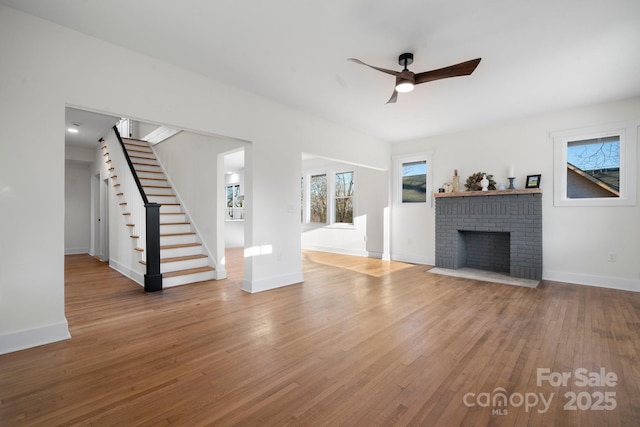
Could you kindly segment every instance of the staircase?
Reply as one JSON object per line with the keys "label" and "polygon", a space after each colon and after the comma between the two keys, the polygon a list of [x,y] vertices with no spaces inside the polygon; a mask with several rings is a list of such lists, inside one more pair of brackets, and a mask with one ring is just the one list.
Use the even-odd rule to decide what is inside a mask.
{"label": "staircase", "polygon": [[[179,202],[176,195],[154,153],[146,141],[127,138],[122,138],[124,145],[149,202],[160,203],[160,271],[162,275],[162,284],[164,288],[215,279],[215,270],[212,266],[213,262],[208,255],[186,213]],[[135,230],[141,230],[143,226],[138,227],[129,219],[126,225],[130,231],[131,238],[137,240],[134,250],[140,254],[140,264],[146,265],[145,257],[144,240]],[[111,164],[106,144],[102,148],[106,163],[109,164],[113,185],[117,190],[120,185],[115,169]],[[124,200],[118,204],[122,207],[122,215],[128,218],[133,218],[123,191],[116,191],[116,195]],[[122,174],[130,172],[122,170]]]}

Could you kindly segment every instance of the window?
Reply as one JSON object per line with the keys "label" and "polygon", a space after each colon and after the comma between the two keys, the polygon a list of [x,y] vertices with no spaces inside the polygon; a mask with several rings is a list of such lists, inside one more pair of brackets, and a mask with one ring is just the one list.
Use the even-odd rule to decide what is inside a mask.
{"label": "window", "polygon": [[327,177],[325,173],[321,175],[313,175],[310,179],[310,222],[315,223],[327,223]]}
{"label": "window", "polygon": [[559,206],[613,206],[636,205],[636,166],[637,124],[618,125],[600,126],[576,130],[553,133],[554,149],[554,205]]}
{"label": "window", "polygon": [[425,160],[419,161],[402,163],[402,203],[422,203],[426,202],[427,169]]}
{"label": "window", "polygon": [[341,173],[336,173],[335,188],[335,223],[342,223],[353,224],[353,192],[354,188],[353,181],[353,172],[343,172]]}
{"label": "window", "polygon": [[301,179],[301,193],[303,223],[320,224],[327,224],[338,227],[349,227],[354,225],[355,212],[354,171],[336,171],[335,169],[322,173],[308,174]]}
{"label": "window", "polygon": [[620,135],[567,142],[567,191],[566,195],[567,199],[582,198],[619,197],[620,179]]}
{"label": "window", "polygon": [[409,205],[422,205],[431,201],[431,153],[424,153],[408,156],[395,157],[394,161],[396,172],[394,176],[397,195],[396,199],[398,203]]}
{"label": "window", "polygon": [[244,196],[240,194],[240,185],[236,184],[237,185],[232,185],[226,186],[226,195],[227,217],[228,220],[234,220],[243,219],[243,204]]}

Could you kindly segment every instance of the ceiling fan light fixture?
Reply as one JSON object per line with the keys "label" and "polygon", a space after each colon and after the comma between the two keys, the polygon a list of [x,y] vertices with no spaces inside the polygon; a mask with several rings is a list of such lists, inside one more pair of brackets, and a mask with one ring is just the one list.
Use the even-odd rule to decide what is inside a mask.
{"label": "ceiling fan light fixture", "polygon": [[414,89],[414,85],[415,84],[410,81],[406,80],[401,80],[403,81],[398,81],[395,88],[397,92],[401,93],[405,93],[410,92]]}

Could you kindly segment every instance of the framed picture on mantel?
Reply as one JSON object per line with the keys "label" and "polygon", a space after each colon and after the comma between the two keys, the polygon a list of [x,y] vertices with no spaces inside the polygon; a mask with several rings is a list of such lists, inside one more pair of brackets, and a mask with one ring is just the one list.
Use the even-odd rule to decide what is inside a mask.
{"label": "framed picture on mantel", "polygon": [[529,175],[527,176],[525,188],[529,189],[530,188],[539,188],[541,179],[541,175],[539,174],[537,175]]}

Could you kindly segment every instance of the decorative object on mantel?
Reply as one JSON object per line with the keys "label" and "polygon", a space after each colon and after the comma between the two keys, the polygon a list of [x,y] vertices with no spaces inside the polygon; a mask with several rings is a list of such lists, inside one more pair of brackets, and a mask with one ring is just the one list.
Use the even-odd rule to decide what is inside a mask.
{"label": "decorative object on mantel", "polygon": [[527,176],[525,188],[539,188],[541,179],[541,175],[539,174],[537,175],[529,175]]}
{"label": "decorative object on mantel", "polygon": [[496,190],[496,183],[493,179],[493,174],[487,174],[483,172],[477,172],[477,173],[470,175],[465,184],[467,191],[481,191],[482,189],[481,181],[486,175],[486,179],[489,181],[487,187],[488,190]]}
{"label": "decorative object on mantel", "polygon": [[508,189],[511,190],[515,189],[514,185],[515,175],[514,169],[512,165],[509,169],[508,174],[509,185]]}
{"label": "decorative object on mantel", "polygon": [[459,190],[459,178],[458,171],[456,168],[454,171],[454,175],[452,179],[453,187],[453,192],[458,192]]}
{"label": "decorative object on mantel", "polygon": [[481,182],[480,180],[481,187],[481,191],[488,191],[489,180],[487,179],[486,175],[487,174],[483,175]]}

